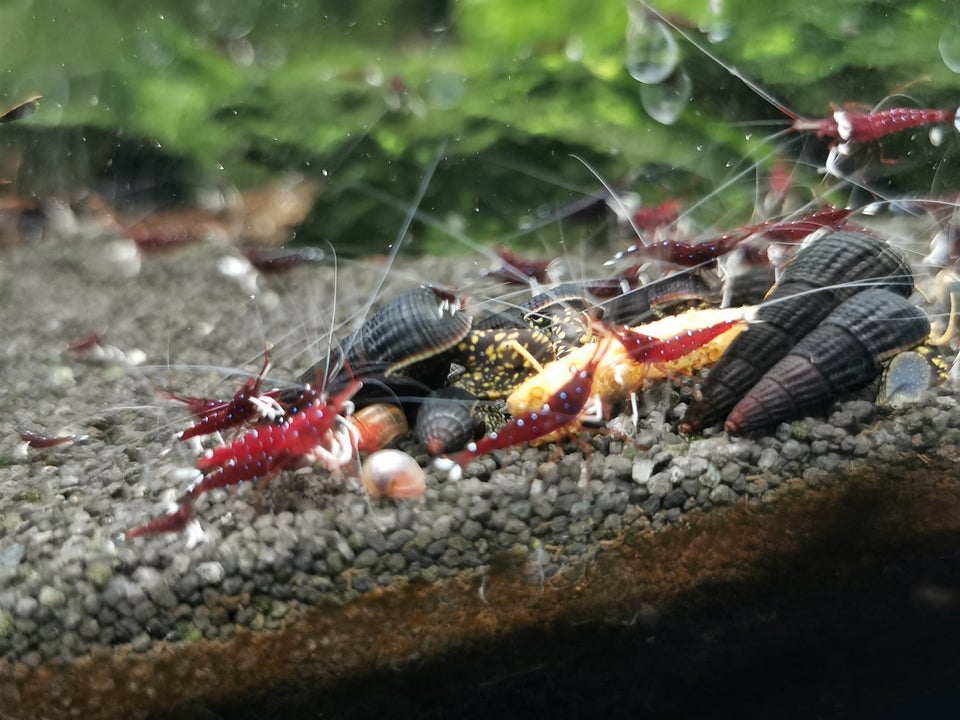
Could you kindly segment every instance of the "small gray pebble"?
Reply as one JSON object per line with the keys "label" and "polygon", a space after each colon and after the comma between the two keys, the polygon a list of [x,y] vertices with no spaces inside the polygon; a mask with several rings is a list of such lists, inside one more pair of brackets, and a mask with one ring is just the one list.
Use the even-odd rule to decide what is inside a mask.
{"label": "small gray pebble", "polygon": [[403,555],[396,553],[391,553],[384,558],[384,567],[391,573],[396,575],[402,573],[407,566],[407,562]]}
{"label": "small gray pebble", "polygon": [[710,501],[718,505],[725,505],[734,503],[738,499],[736,494],[732,488],[726,485],[719,485],[711,490],[709,497]]}
{"label": "small gray pebble", "polygon": [[691,496],[695,496],[699,490],[701,485],[699,478],[686,478],[680,484],[680,488],[684,494]]}
{"label": "small gray pebble", "polygon": [[49,585],[44,585],[40,590],[38,597],[39,605],[50,608],[62,606],[66,600],[66,596],[64,591]]}
{"label": "small gray pebble", "polygon": [[387,539],[383,532],[378,529],[376,530],[370,530],[364,533],[365,545],[372,549],[378,553],[382,553],[386,551],[387,547]]}
{"label": "small gray pebble", "polygon": [[659,496],[653,495],[642,503],[642,507],[643,511],[647,516],[651,517],[660,510],[661,504],[661,497]]}
{"label": "small gray pebble", "polygon": [[221,585],[224,595],[233,596],[239,595],[242,589],[243,584],[243,580],[240,576],[232,575],[225,579]]}
{"label": "small gray pebble", "polygon": [[701,479],[701,485],[710,489],[717,487],[722,482],[729,484],[742,475],[742,469],[739,464],[731,460],[725,463],[721,469],[719,478],[706,476]]}
{"label": "small gray pebble", "polygon": [[517,518],[512,517],[507,520],[503,529],[504,532],[511,535],[521,535],[527,528],[527,524]]}
{"label": "small gray pebble", "polygon": [[358,554],[354,561],[354,567],[359,568],[373,568],[376,564],[379,558],[377,551],[372,548],[368,548]]}
{"label": "small gray pebble", "polygon": [[452,518],[448,515],[443,515],[436,518],[432,526],[432,535],[434,539],[439,540],[445,539],[450,535],[452,522]]}
{"label": "small gray pebble", "polygon": [[666,494],[663,498],[663,507],[668,509],[672,508],[681,507],[687,499],[686,493],[680,488],[675,488]]}
{"label": "small gray pebble", "polygon": [[646,485],[651,477],[655,465],[653,460],[648,457],[638,457],[634,462],[632,466],[632,471],[631,475],[633,482],[639,485]]}
{"label": "small gray pebble", "polygon": [[767,447],[761,453],[757,464],[759,469],[763,472],[768,472],[774,470],[780,461],[780,455],[775,449]]}
{"label": "small gray pebble", "polygon": [[225,576],[225,571],[223,565],[217,561],[209,561],[201,563],[196,567],[195,571],[199,579],[202,584],[210,585],[219,584]]}
{"label": "small gray pebble", "polygon": [[413,540],[415,536],[414,531],[408,528],[402,528],[392,533],[389,537],[386,544],[386,550],[395,551],[402,549],[405,545]]}
{"label": "small gray pebble", "polygon": [[18,599],[14,607],[14,611],[17,616],[21,618],[29,618],[33,615],[37,608],[39,603],[35,598],[29,596],[25,596]]}
{"label": "small gray pebble", "polygon": [[667,473],[659,472],[651,476],[647,484],[647,488],[652,496],[659,497],[663,497],[673,489],[673,483]]}
{"label": "small gray pebble", "polygon": [[483,526],[475,520],[469,519],[464,522],[464,523],[460,530],[463,537],[469,540],[475,540],[482,536],[484,531]]}

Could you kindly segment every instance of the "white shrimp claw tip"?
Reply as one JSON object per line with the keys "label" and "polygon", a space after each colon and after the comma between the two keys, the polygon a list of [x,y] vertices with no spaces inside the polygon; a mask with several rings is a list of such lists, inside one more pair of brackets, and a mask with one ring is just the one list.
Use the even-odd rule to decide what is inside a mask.
{"label": "white shrimp claw tip", "polygon": [[285,411],[283,407],[275,398],[268,396],[253,396],[248,399],[255,407],[262,418],[272,421],[284,415]]}

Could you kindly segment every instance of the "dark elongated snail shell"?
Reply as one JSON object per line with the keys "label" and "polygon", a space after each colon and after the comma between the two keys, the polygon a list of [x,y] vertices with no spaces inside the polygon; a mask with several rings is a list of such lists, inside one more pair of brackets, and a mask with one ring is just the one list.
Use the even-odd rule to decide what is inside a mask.
{"label": "dark elongated snail shell", "polygon": [[725,430],[732,433],[755,433],[770,429],[780,422],[799,418],[824,407],[835,399],[867,385],[880,374],[882,361],[903,350],[919,344],[930,334],[930,324],[926,314],[901,296],[885,289],[870,289],[859,293],[843,302],[822,322],[799,342],[756,383],[731,411],[726,421]]}

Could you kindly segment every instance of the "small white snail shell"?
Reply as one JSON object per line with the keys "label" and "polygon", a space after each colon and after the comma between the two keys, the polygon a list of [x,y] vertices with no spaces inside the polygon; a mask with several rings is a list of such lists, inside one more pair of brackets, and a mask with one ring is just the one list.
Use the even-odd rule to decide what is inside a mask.
{"label": "small white snail shell", "polygon": [[424,471],[412,456],[397,449],[385,449],[370,454],[362,465],[361,478],[371,498],[389,497],[395,499],[405,499],[421,497],[426,488]]}

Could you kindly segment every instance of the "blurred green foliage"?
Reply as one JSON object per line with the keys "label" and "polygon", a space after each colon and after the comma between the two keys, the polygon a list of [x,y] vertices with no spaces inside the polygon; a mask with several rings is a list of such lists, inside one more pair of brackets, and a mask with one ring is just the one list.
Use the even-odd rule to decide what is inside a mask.
{"label": "blurred green foliage", "polygon": [[[639,86],[625,66],[628,21],[640,6],[620,0],[529,2],[502,0],[332,2],[219,0],[126,3],[8,0],[0,4],[0,26],[4,27],[0,103],[8,106],[36,93],[44,96],[40,111],[23,125],[89,126],[154,140],[167,152],[190,158],[211,181],[246,186],[262,182],[278,171],[304,171],[322,178],[325,188],[297,241],[312,243],[330,239],[342,249],[383,248],[400,227],[402,214],[434,155],[444,152],[421,209],[435,222],[413,225],[414,247],[436,251],[451,247],[443,227],[487,241],[511,240],[525,227],[601,186],[586,164],[620,189],[634,189],[650,204],[677,194],[690,201],[711,195],[715,221],[745,222],[754,204],[757,181],[751,168],[770,169],[775,147],[765,138],[786,127],[784,113],[735,77],[732,67],[798,112],[822,117],[833,103],[877,103],[896,88],[924,78],[908,90],[920,105],[957,104],[960,79],[948,66],[952,31],[960,36],[960,15],[947,0],[815,0],[777,4],[752,0],[663,0],[657,5],[722,64],[679,37],[680,64],[692,80],[691,101],[672,125],[659,124],[644,111]],[[540,240],[555,241],[557,228],[549,227]],[[48,153],[65,151],[44,141]]]}

